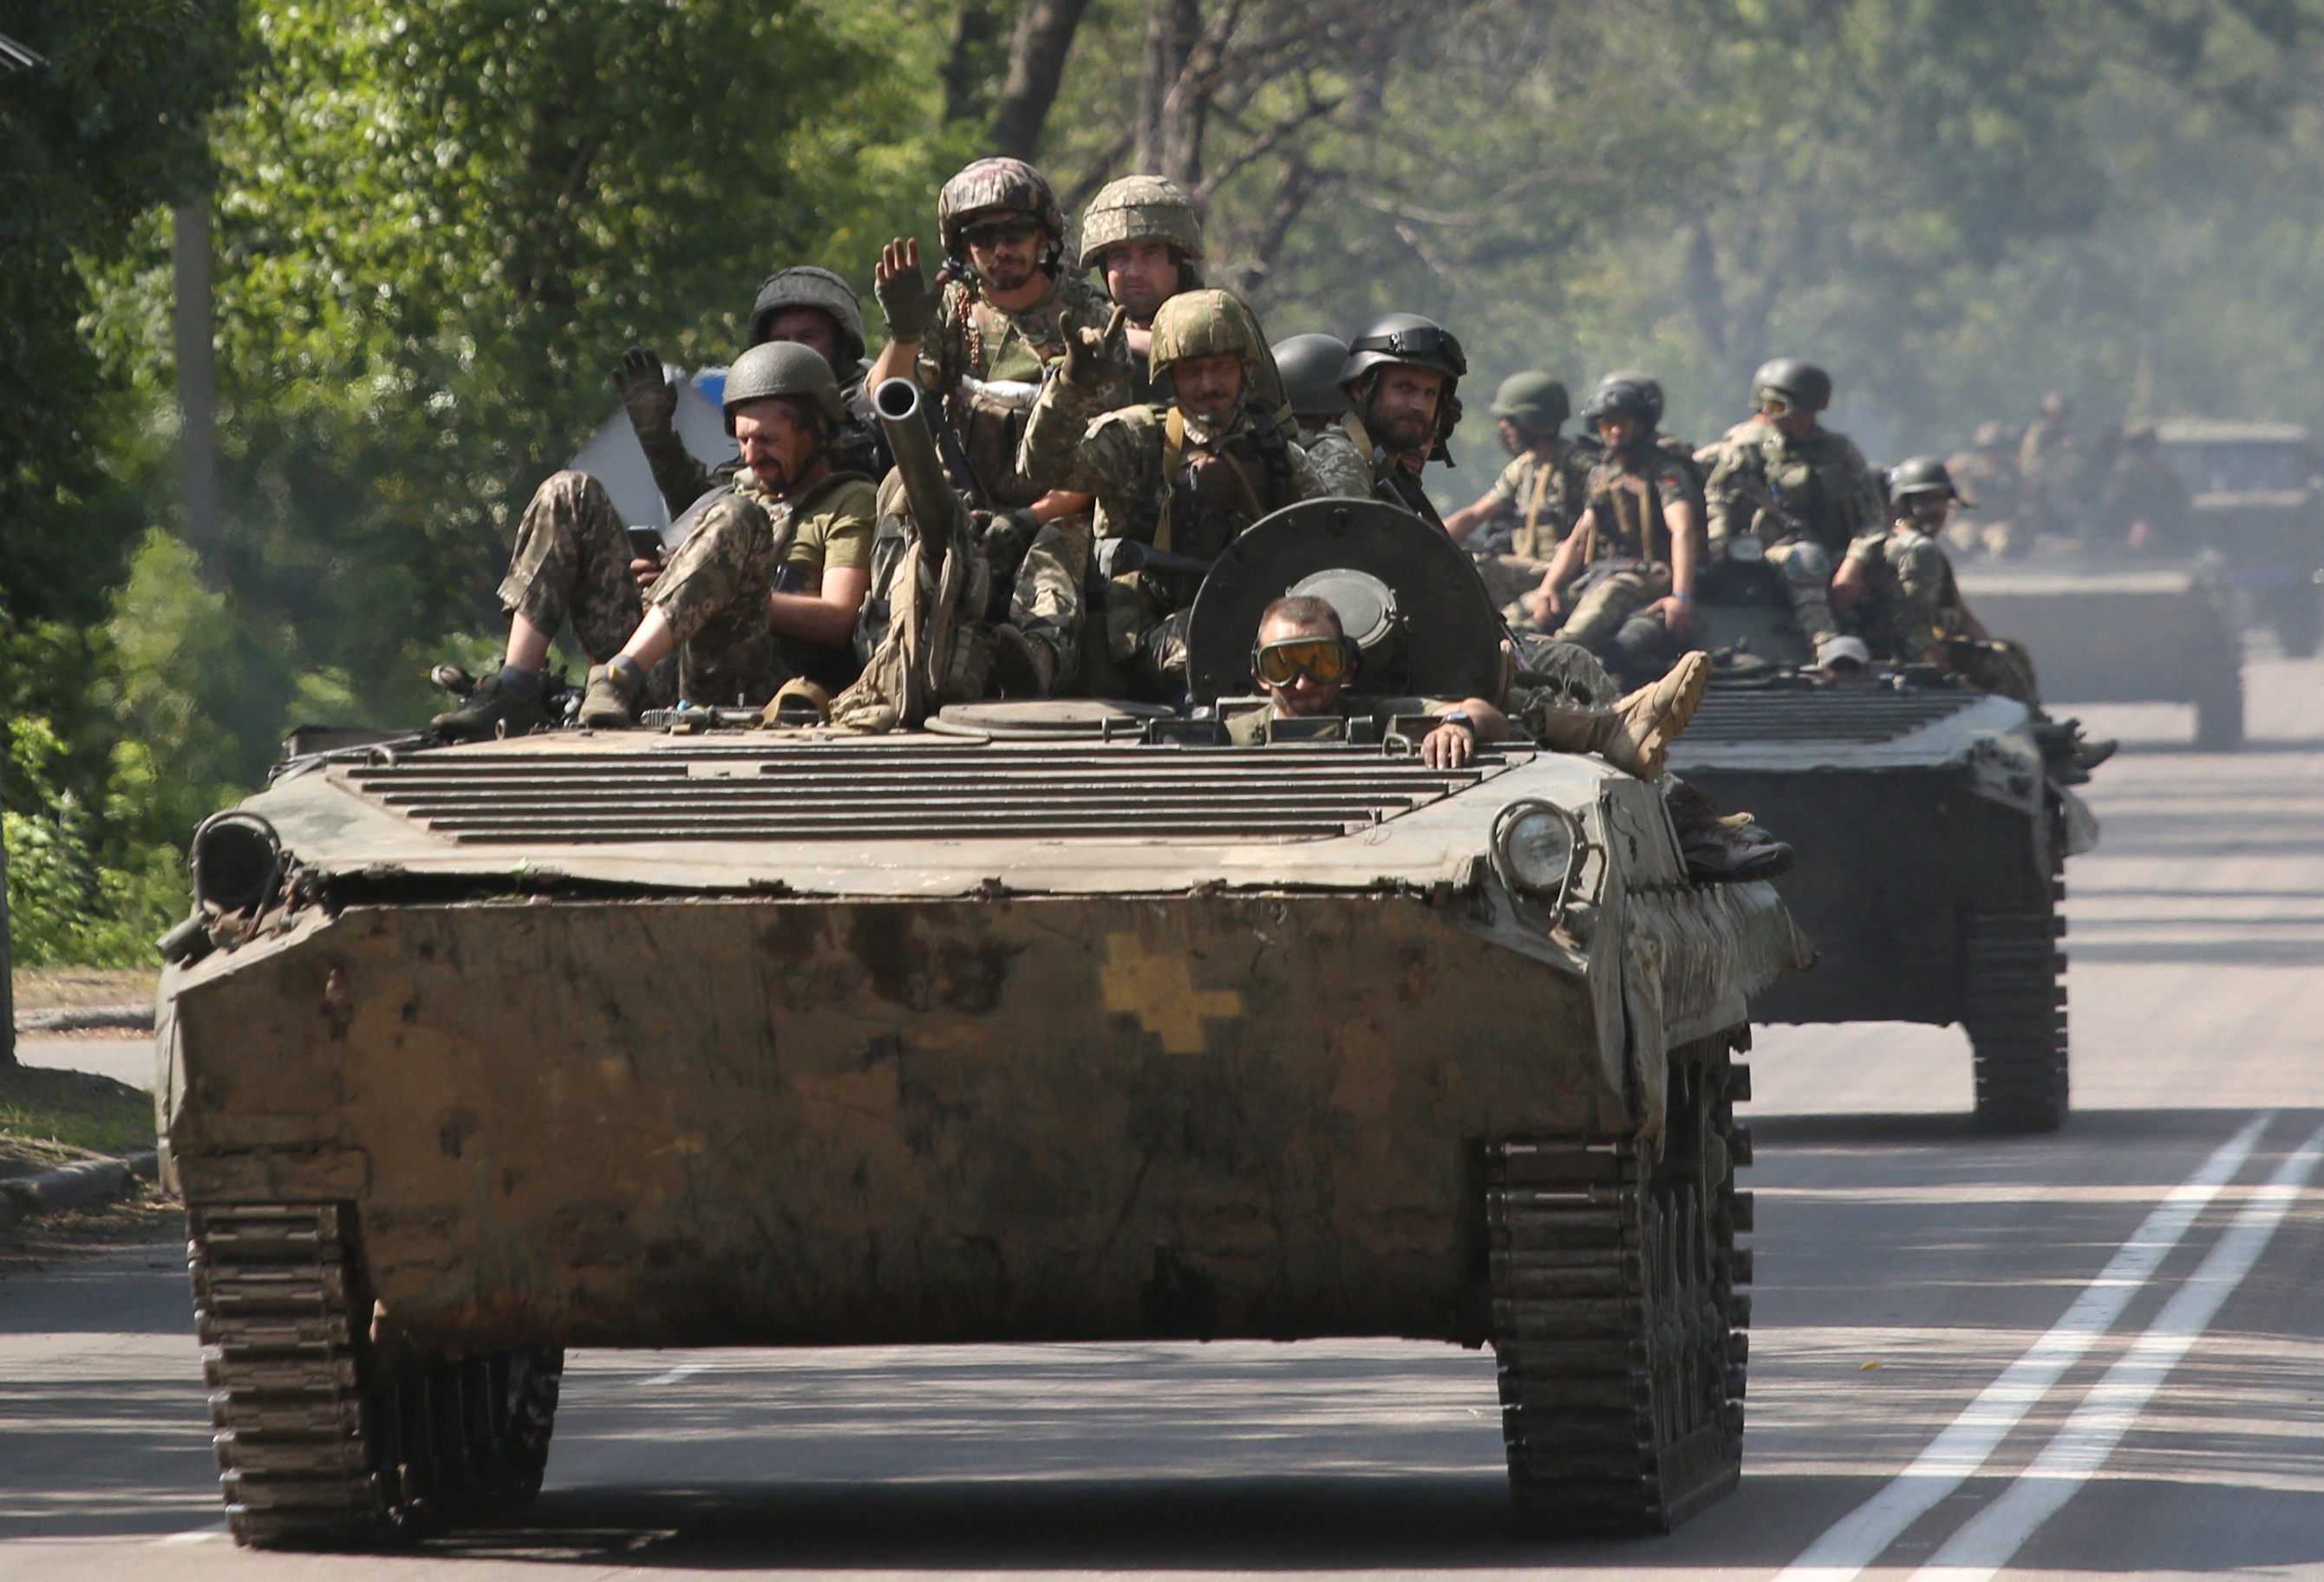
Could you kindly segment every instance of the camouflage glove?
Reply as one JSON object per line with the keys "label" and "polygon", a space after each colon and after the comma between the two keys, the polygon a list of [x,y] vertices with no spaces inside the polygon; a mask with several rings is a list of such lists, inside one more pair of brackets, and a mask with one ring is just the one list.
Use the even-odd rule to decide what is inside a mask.
{"label": "camouflage glove", "polygon": [[874,294],[891,339],[914,343],[922,338],[936,318],[943,282],[931,285],[920,264],[916,245],[907,250],[892,247],[875,273]]}
{"label": "camouflage glove", "polygon": [[659,352],[646,347],[632,347],[613,369],[612,378],[641,441],[670,434],[678,404],[678,389],[667,379]]}
{"label": "camouflage glove", "polygon": [[1070,384],[1082,390],[1095,390],[1129,376],[1130,370],[1126,347],[1127,309],[1117,305],[1104,329],[1081,328],[1067,340],[1063,375]]}

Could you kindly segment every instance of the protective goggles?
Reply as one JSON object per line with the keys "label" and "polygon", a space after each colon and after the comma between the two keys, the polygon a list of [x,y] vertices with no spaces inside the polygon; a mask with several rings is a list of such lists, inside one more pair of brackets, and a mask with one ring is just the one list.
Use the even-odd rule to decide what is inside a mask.
{"label": "protective goggles", "polygon": [[1439,327],[1403,328],[1379,335],[1361,337],[1351,345],[1352,352],[1381,352],[1395,360],[1425,363],[1441,362],[1452,368],[1458,376],[1467,373],[1464,353],[1457,338]]}
{"label": "protective goggles", "polygon": [[1772,418],[1781,419],[1789,415],[1795,410],[1795,403],[1786,397],[1770,391],[1762,391],[1757,397],[1757,407],[1759,412]]}
{"label": "protective goggles", "polygon": [[968,244],[985,247],[1019,243],[1031,239],[1044,230],[1039,222],[1030,217],[1019,216],[1007,218],[982,221],[964,227],[961,234]]}
{"label": "protective goggles", "polygon": [[1254,668],[1261,681],[1270,686],[1286,686],[1302,672],[1319,684],[1342,680],[1352,670],[1351,656],[1345,640],[1334,638],[1302,637],[1276,642],[1260,647],[1254,655]]}

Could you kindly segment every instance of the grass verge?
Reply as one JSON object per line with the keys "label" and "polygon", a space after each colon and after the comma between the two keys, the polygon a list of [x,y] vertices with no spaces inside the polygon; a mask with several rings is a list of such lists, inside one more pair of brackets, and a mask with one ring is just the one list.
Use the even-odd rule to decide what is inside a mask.
{"label": "grass verge", "polygon": [[0,1170],[45,1167],[90,1154],[124,1154],[155,1146],[153,1100],[148,1092],[96,1074],[34,1067],[0,1068]]}

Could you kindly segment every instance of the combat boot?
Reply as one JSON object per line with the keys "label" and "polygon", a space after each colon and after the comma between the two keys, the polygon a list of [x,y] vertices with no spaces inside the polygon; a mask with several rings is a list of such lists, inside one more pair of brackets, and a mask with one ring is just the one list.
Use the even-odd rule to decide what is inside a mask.
{"label": "combat boot", "polygon": [[638,705],[643,696],[647,672],[627,655],[617,655],[605,665],[591,667],[578,719],[584,727],[614,729],[633,727],[637,722]]}
{"label": "combat boot", "polygon": [[1057,652],[1049,644],[1010,624],[999,624],[991,629],[993,638],[991,679],[1001,698],[1046,698],[1052,693],[1058,667]]}
{"label": "combat boot", "polygon": [[458,709],[438,715],[430,721],[431,729],[449,741],[489,740],[503,735],[518,735],[529,733],[545,723],[548,716],[542,698],[542,679],[536,673],[508,667],[476,682],[466,703]]}
{"label": "combat boot", "polygon": [[1705,795],[1675,776],[1665,779],[1662,792],[1678,837],[1690,880],[1697,884],[1743,883],[1772,878],[1790,870],[1794,861],[1794,849],[1768,832],[1748,812],[1722,815]]}
{"label": "combat boot", "polygon": [[1645,780],[1659,778],[1668,749],[1692,719],[1705,694],[1712,670],[1711,657],[1702,651],[1685,652],[1662,679],[1624,697],[1614,705],[1604,739],[1594,748],[1613,763]]}

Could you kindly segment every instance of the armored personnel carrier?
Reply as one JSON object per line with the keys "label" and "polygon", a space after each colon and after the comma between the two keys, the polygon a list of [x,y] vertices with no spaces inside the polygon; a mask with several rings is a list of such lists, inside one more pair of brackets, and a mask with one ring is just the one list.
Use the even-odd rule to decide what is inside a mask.
{"label": "armored personnel carrier", "polygon": [[2190,492],[2193,538],[2224,564],[2228,580],[2249,602],[2256,619],[2273,628],[2285,654],[2307,658],[2316,653],[2321,620],[2317,579],[2324,570],[2324,495],[2319,495],[2319,458],[2305,427],[2286,423],[2183,420],[2156,425],[2161,454]]}
{"label": "armored personnel carrier", "polygon": [[2024,560],[1965,562],[1957,574],[1963,598],[1992,634],[2024,643],[2034,662],[2044,700],[2061,704],[2157,701],[2191,704],[2195,709],[2195,744],[2208,751],[2230,751],[2239,747],[2245,735],[2240,628],[2236,594],[2217,558],[2156,562],[2076,551]]}
{"label": "armored personnel carrier", "polygon": [[[1665,1529],[1733,1486],[1738,1475],[1749,1304],[1749,1138],[1731,1110],[1748,1093],[1747,1002],[1805,958],[1805,945],[1768,886],[1692,887],[1655,789],[1593,758],[1495,745],[1459,770],[1425,767],[1393,718],[1375,738],[1216,746],[1215,723],[1105,703],[953,707],[923,729],[870,738],[813,731],[558,732],[410,752],[374,745],[308,757],[196,836],[196,916],[170,938],[156,1038],[167,1170],[188,1201],[193,1281],[230,1525],[245,1544],[368,1544],[520,1502],[540,1483],[564,1348],[1395,1336],[1495,1348],[1517,1508],[1549,1531]],[[1341,500],[1279,513],[1229,552],[1240,569],[1371,587],[1373,674],[1400,690],[1463,696],[1497,661],[1489,602],[1457,548],[1394,508]],[[1486,640],[1437,643],[1400,609],[1470,623]],[[1213,615],[1245,669],[1252,633]],[[1445,555],[1467,583],[1424,587]]]}

